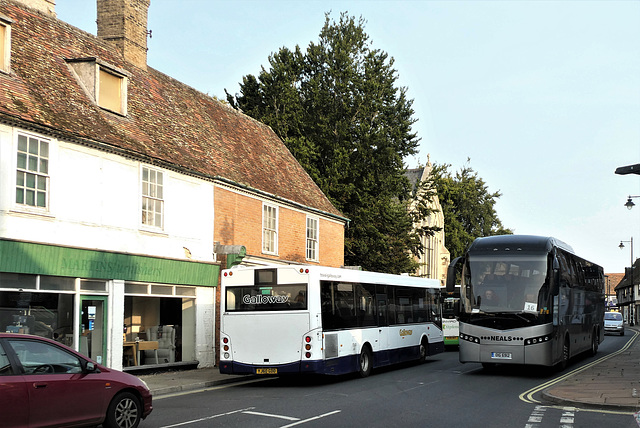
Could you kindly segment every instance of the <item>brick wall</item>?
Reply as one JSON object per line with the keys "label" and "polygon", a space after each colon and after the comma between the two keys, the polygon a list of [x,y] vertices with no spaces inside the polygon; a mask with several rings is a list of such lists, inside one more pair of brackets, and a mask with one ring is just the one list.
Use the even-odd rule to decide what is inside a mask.
{"label": "brick wall", "polygon": [[[262,201],[247,194],[241,194],[216,186],[214,197],[215,213],[214,240],[224,245],[245,245],[248,255],[252,255],[276,259],[306,263],[306,213],[279,205],[278,232],[278,255],[262,254]],[[319,227],[319,265],[338,267],[344,264],[344,228],[342,224],[325,219],[320,218]]]}

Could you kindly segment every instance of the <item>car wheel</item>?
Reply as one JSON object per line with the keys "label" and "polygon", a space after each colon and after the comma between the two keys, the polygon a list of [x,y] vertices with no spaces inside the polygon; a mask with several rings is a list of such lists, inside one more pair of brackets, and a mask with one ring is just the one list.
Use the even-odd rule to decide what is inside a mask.
{"label": "car wheel", "polygon": [[115,396],[111,402],[108,409],[104,426],[108,428],[135,428],[139,425],[141,418],[142,410],[140,402],[134,394],[128,392],[124,392]]}

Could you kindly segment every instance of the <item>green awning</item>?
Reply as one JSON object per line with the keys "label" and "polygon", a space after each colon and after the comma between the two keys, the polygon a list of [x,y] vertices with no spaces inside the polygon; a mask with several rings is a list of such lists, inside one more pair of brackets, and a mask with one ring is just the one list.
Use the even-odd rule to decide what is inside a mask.
{"label": "green awning", "polygon": [[115,279],[128,281],[217,287],[220,270],[220,264],[185,260],[180,260],[95,250],[91,250],[0,239],[0,272],[4,272],[98,279]]}

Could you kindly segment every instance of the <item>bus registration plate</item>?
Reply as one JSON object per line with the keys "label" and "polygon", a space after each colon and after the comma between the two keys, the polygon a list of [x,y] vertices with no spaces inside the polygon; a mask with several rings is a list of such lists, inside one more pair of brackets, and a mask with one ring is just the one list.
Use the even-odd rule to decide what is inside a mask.
{"label": "bus registration plate", "polygon": [[494,359],[512,359],[512,353],[508,352],[492,352],[491,354],[491,358]]}
{"label": "bus registration plate", "polygon": [[256,370],[256,374],[277,374],[277,368],[257,368]]}

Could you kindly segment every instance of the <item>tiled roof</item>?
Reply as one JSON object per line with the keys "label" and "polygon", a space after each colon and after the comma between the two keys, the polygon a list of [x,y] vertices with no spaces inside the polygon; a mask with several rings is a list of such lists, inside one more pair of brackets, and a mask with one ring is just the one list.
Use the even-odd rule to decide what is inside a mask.
{"label": "tiled roof", "polygon": [[[92,35],[56,19],[25,9],[9,0],[0,0],[0,13],[12,19],[11,75],[0,73],[0,119],[27,124],[59,134],[72,141],[84,141],[149,162],[172,167],[185,172],[210,178],[221,178],[246,187],[277,196],[289,201],[336,216],[343,217],[294,158],[283,143],[269,127],[186,85],[150,67],[145,70],[127,64],[112,46]],[[125,71],[129,74],[127,117],[102,110],[85,92],[69,66],[67,59],[95,58]]]}
{"label": "tiled roof", "polygon": [[608,276],[608,280],[610,281],[610,285],[614,288],[621,283],[621,282],[624,278],[625,274],[623,273],[607,273],[606,276]]}

